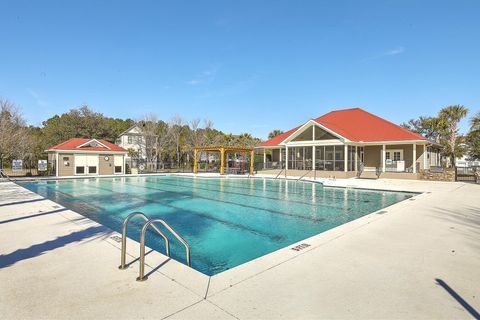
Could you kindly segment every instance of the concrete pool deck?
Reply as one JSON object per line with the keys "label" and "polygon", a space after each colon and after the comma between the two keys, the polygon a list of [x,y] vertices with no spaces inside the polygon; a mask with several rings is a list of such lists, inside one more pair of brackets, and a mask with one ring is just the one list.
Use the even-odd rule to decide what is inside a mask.
{"label": "concrete pool deck", "polygon": [[205,319],[308,319],[321,318],[468,319],[477,317],[480,307],[480,185],[456,183],[392,180],[322,179],[325,185],[376,189],[423,192],[417,196],[361,218],[300,242],[310,245],[298,251],[292,250],[293,245],[209,278],[154,251],[147,256],[149,279],[144,282],[135,282],[138,270],[138,244],[130,240],[127,245],[128,261],[134,261],[126,271],[117,270],[121,253],[117,233],[11,182],[0,183],[0,313],[2,319],[103,318],[129,319],[136,318]]}

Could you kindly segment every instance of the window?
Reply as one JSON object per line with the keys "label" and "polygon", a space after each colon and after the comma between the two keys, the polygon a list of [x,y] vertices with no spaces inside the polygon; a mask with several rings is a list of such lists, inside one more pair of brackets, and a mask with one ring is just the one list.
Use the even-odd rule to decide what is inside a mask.
{"label": "window", "polygon": [[399,151],[395,151],[393,154],[394,158],[393,156],[394,159],[392,160],[396,161],[400,161],[401,159],[401,152]]}
{"label": "window", "polygon": [[75,173],[78,174],[85,174],[85,167],[83,166],[77,166],[76,169]]}
{"label": "window", "polygon": [[95,166],[89,166],[88,169],[88,173],[91,174],[96,174],[97,170],[97,167]]}
{"label": "window", "polygon": [[127,135],[127,138],[128,144],[132,144],[133,142],[133,138],[132,140],[133,137],[129,135],[128,137]]}
{"label": "window", "polygon": [[390,158],[390,152],[386,152],[385,156],[386,160],[389,160]]}
{"label": "window", "polygon": [[115,171],[113,172],[118,173],[122,173],[122,166],[115,166],[114,169]]}

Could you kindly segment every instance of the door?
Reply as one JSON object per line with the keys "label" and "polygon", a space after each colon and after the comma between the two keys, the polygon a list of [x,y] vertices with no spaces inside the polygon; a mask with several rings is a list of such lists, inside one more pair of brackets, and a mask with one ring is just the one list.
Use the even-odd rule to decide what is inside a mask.
{"label": "door", "polygon": [[92,155],[79,154],[74,156],[75,170],[75,175],[97,175],[98,173],[99,162],[99,158],[98,154]]}
{"label": "door", "polygon": [[88,175],[96,175],[98,174],[99,166],[99,155],[97,154],[93,155],[86,155],[87,161],[86,160],[87,165],[87,169],[86,171]]}
{"label": "door", "polygon": [[114,155],[114,174],[122,174],[123,172],[123,161],[124,163],[123,156],[121,155]]}

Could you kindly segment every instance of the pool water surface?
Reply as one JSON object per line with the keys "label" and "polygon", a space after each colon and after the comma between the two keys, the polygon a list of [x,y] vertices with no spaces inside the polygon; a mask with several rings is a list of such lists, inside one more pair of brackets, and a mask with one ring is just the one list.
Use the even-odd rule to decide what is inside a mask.
{"label": "pool water surface", "polygon": [[[414,193],[381,191],[331,187],[326,187],[319,183],[290,181],[282,179],[198,178],[177,176],[144,176],[138,177],[98,178],[37,181],[20,183],[24,187],[121,233],[122,221],[133,211],[141,211],[151,218],[161,218],[171,225],[189,244],[191,252],[191,263],[193,268],[207,275],[214,275],[269,253],[414,196]],[[147,236],[147,246],[165,254],[164,240],[150,231]],[[184,247],[171,236],[171,257],[185,263]],[[128,237],[139,241],[139,233],[144,221],[134,219],[129,226]]]}

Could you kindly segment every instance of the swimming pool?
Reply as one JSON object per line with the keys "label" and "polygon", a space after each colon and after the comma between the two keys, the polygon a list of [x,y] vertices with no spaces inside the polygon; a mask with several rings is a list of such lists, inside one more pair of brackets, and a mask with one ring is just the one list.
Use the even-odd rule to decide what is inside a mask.
{"label": "swimming pool", "polygon": [[[414,193],[381,191],[327,187],[317,183],[267,179],[209,178],[197,178],[177,176],[144,176],[138,177],[98,178],[41,181],[20,183],[26,188],[119,232],[126,216],[134,211],[142,211],[150,217],[162,218],[181,234],[191,247],[191,264],[193,268],[207,275],[214,275],[304,239],[338,226],[385,207],[414,196]],[[147,235],[147,246],[165,254],[163,239],[152,234]],[[184,248],[172,236],[171,255],[174,259],[185,262]],[[127,236],[138,241],[143,219],[132,220]]]}

